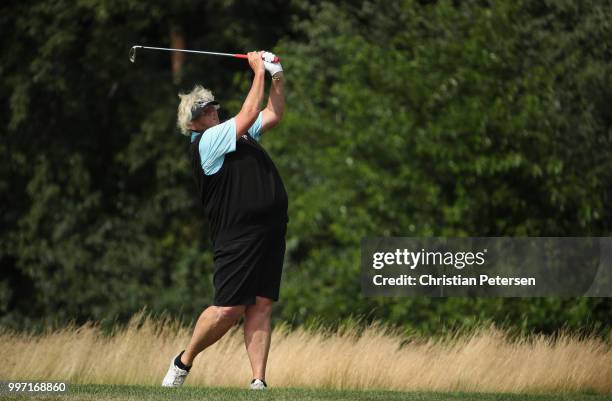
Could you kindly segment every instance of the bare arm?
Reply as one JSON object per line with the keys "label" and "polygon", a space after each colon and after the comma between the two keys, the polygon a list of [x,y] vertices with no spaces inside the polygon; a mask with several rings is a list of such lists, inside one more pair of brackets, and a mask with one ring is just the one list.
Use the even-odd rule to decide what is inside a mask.
{"label": "bare arm", "polygon": [[238,138],[247,132],[258,116],[263,98],[265,77],[265,71],[260,52],[248,52],[248,60],[250,65],[253,70],[254,74],[252,85],[240,111],[235,117],[236,129],[236,134]]}
{"label": "bare arm", "polygon": [[275,126],[281,121],[285,109],[284,88],[284,77],[282,72],[278,72],[275,77],[281,79],[272,79],[267,107],[263,111],[263,118],[262,129],[266,130]]}

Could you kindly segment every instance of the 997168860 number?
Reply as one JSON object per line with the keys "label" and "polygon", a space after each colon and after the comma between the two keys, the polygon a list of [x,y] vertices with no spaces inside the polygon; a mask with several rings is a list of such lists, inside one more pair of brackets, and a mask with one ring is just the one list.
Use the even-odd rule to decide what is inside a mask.
{"label": "997168860 number", "polygon": [[31,393],[29,394],[38,393],[65,393],[68,389],[68,385],[66,382],[50,381],[0,381],[0,393]]}

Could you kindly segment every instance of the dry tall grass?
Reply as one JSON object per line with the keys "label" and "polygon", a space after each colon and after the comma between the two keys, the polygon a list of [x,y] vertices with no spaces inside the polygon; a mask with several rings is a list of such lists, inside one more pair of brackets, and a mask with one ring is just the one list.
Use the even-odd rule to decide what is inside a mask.
{"label": "dry tall grass", "polygon": [[[275,387],[318,387],[342,389],[377,389],[494,392],[552,392],[583,391],[612,392],[612,350],[609,343],[596,339],[586,339],[568,335],[554,338],[539,336],[511,340],[504,332],[492,328],[443,340],[408,339],[379,326],[372,326],[363,330],[347,329],[331,333],[279,328],[274,330],[267,379]],[[0,334],[0,379],[33,379],[66,380],[72,383],[102,383],[159,385],[171,357],[187,343],[192,330],[167,320],[157,320],[141,315],[135,317],[129,325],[108,336],[101,333],[98,327],[90,324],[77,328],[69,328],[38,336],[4,332]],[[250,370],[240,329],[236,328],[198,357],[186,384],[201,386],[233,386],[244,387],[250,378]]]}

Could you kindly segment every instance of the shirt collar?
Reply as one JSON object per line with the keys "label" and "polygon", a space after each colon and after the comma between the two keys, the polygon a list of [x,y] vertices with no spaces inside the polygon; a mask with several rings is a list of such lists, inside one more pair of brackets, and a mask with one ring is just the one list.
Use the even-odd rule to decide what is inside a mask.
{"label": "shirt collar", "polygon": [[203,133],[192,131],[191,134],[191,142],[193,143],[197,137],[199,135]]}

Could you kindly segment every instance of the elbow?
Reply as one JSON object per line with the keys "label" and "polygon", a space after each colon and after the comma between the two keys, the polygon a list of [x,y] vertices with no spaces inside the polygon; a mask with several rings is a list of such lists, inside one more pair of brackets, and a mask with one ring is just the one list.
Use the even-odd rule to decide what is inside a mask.
{"label": "elbow", "polygon": [[283,112],[281,110],[281,112],[274,115],[273,120],[275,124],[277,124],[281,122],[283,116]]}
{"label": "elbow", "polygon": [[283,108],[275,108],[268,106],[263,113],[263,123],[265,128],[268,129],[273,127],[277,125],[281,120],[283,116]]}
{"label": "elbow", "polygon": [[283,117],[284,111],[283,109],[278,109],[276,110],[269,110],[269,115],[270,123],[273,125],[279,124]]}
{"label": "elbow", "polygon": [[278,124],[279,124],[282,118],[282,114],[274,114],[276,115],[272,115],[269,121],[269,123],[270,129]]}

